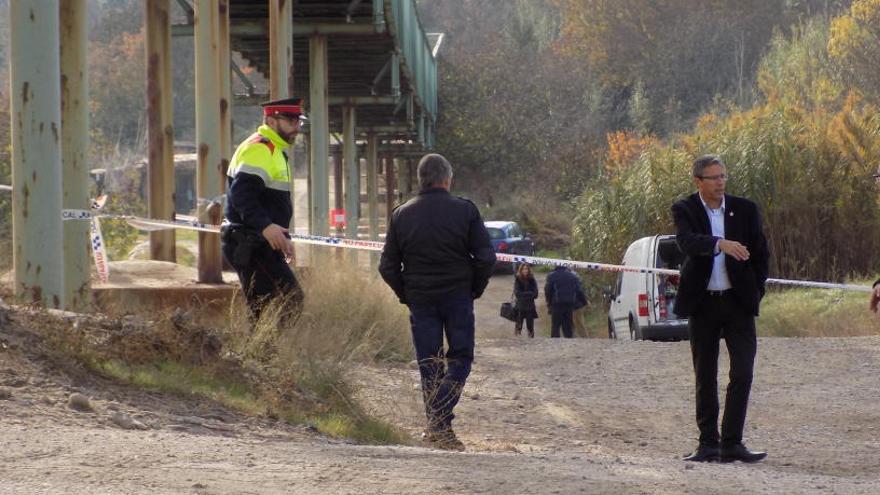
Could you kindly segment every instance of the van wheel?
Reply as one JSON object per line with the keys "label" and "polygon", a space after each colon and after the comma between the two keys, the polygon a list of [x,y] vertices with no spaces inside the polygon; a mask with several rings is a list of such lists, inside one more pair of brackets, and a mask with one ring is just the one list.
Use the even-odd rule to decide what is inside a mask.
{"label": "van wheel", "polygon": [[608,338],[611,339],[617,339],[617,337],[613,322],[610,318],[608,321]]}
{"label": "van wheel", "polygon": [[634,319],[630,318],[629,323],[631,340],[643,340],[642,333],[637,323]]}

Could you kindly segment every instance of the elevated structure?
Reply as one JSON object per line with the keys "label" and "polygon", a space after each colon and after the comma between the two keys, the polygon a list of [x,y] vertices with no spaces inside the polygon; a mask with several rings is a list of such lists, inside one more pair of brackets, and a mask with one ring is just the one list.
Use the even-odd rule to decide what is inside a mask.
{"label": "elevated structure", "polygon": [[[217,222],[219,209],[211,205],[224,194],[225,172],[232,150],[229,113],[234,101],[239,104],[292,95],[305,96],[311,121],[306,128],[309,162],[310,232],[328,235],[330,133],[343,136],[344,196],[352,236],[357,235],[361,185],[360,155],[366,158],[368,237],[378,239],[378,173],[384,173],[388,204],[395,184],[403,184],[409,194],[412,157],[434,147],[437,109],[437,71],[435,55],[443,36],[426,35],[418,19],[414,0],[151,0],[144,0],[146,43],[148,130],[148,212],[156,218],[173,219],[174,190],[171,68],[170,35],[195,37],[197,147],[196,196],[200,221]],[[13,99],[14,240],[15,290],[21,299],[55,307],[81,307],[88,286],[87,253],[82,248],[87,223],[80,222],[61,228],[61,208],[86,209],[87,187],[82,161],[88,138],[85,106],[88,96],[85,62],[86,1],[48,2],[41,0],[15,0],[10,3],[11,49],[10,63]],[[219,240],[215,234],[199,234],[198,280],[202,282],[221,282]],[[230,51],[236,51],[270,82],[270,94],[256,94],[240,68],[230,64]],[[174,236],[165,232],[151,234],[151,258],[174,261]],[[233,75],[245,81],[249,93],[232,97],[230,89]],[[175,4],[186,13],[188,23],[171,26],[171,10]],[[59,49],[63,51],[65,63],[59,61]]]}

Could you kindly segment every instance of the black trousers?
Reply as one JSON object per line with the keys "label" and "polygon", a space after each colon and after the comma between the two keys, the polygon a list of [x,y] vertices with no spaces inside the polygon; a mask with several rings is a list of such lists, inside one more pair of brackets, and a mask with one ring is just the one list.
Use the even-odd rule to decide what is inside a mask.
{"label": "black trousers", "polygon": [[[451,423],[455,416],[453,411],[459,401],[473,362],[475,339],[475,320],[473,308],[473,298],[468,294],[456,294],[432,303],[409,304],[412,335],[420,372],[423,395],[429,430],[440,431],[451,428]],[[447,350],[443,350],[444,334],[447,342]]]}
{"label": "black trousers", "polygon": [[527,316],[525,312],[517,310],[516,316],[515,327],[515,335],[521,335],[523,326],[523,322],[525,321],[529,336],[534,338],[534,317],[530,315]]}
{"label": "black trousers", "polygon": [[561,326],[563,338],[573,338],[573,315],[574,305],[570,304],[556,304],[550,306],[551,318],[551,338],[560,338],[560,328]]}
{"label": "black trousers", "polygon": [[[707,295],[703,302],[689,319],[690,340],[696,381],[696,418],[700,433],[700,444],[715,445],[733,445],[741,442],[743,433],[753,375],[757,344],[754,316],[744,309],[729,290],[720,295]],[[717,381],[720,338],[724,338],[730,357],[729,384],[727,389],[720,436],[718,430],[719,405]]]}
{"label": "black trousers", "polygon": [[281,298],[278,302],[284,305],[281,315],[281,321],[294,321],[300,315],[303,299],[303,292],[298,281],[281,253],[272,249],[268,244],[254,249],[248,263],[243,265],[234,263],[237,242],[231,239],[222,242],[222,251],[227,260],[236,270],[251,313],[252,323],[258,321],[265,305],[276,298]]}

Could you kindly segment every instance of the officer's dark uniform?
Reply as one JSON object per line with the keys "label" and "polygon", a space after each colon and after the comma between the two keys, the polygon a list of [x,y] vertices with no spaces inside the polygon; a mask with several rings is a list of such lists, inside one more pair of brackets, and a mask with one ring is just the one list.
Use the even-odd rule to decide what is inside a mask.
{"label": "officer's dark uniform", "polygon": [[583,292],[579,278],[564,266],[558,266],[547,277],[545,283],[545,299],[551,314],[551,337],[560,338],[560,327],[564,338],[573,338],[573,312],[581,300],[585,305],[586,298]]}
{"label": "officer's dark uniform", "polygon": [[[279,295],[286,297],[290,313],[284,316],[297,316],[303,299],[302,289],[281,252],[273,250],[262,234],[263,230],[273,223],[288,229],[294,210],[290,197],[292,179],[287,159],[283,151],[289,144],[270,127],[265,124],[238,146],[232,158],[228,171],[228,189],[225,215],[229,224],[224,226],[221,238],[223,254],[236,270],[254,319],[259,318],[263,304],[272,296]],[[263,103],[264,115],[280,115],[296,119],[302,114],[300,98],[292,98]]]}
{"label": "officer's dark uniform", "polygon": [[[478,209],[472,202],[452,195],[443,188],[425,189],[417,196],[393,211],[379,267],[380,274],[400,300],[410,308],[413,339],[419,365],[429,430],[450,430],[453,412],[471,368],[474,348],[474,325],[473,300],[480,297],[487,285],[496,257]],[[444,331],[449,349],[443,352]]]}

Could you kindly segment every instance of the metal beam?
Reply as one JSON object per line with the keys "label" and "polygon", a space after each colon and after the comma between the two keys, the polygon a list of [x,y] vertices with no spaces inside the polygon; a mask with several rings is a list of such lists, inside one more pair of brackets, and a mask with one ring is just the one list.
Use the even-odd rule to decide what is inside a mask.
{"label": "metal beam", "polygon": [[9,4],[11,92],[13,204],[13,239],[14,293],[19,300],[40,304],[47,307],[60,308],[64,306],[64,280],[62,228],[61,106],[59,36],[59,3],[39,0],[16,0]]}
{"label": "metal beam", "polygon": [[[385,31],[383,22],[379,27],[373,24],[357,23],[348,24],[325,22],[306,22],[293,24],[291,34],[296,37],[305,37],[313,35],[351,35],[355,36],[370,35],[383,35]],[[231,25],[231,37],[259,37],[268,36],[268,29],[265,22],[259,21],[241,21]],[[176,37],[193,36],[194,29],[192,24],[173,24],[172,29],[172,36]],[[287,0],[288,5],[291,0]]]}
{"label": "metal beam", "polygon": [[359,127],[357,130],[360,135],[368,134],[399,135],[403,134],[406,135],[411,135],[416,133],[416,130],[407,125],[381,125],[379,126],[371,126]]}
{"label": "metal beam", "polygon": [[352,16],[355,10],[362,1],[363,0],[351,0],[348,7],[346,11],[346,23],[352,23]]}
{"label": "metal beam", "polygon": [[[208,210],[206,200],[218,197],[223,191],[222,182],[224,178],[219,173],[221,169],[220,104],[220,90],[218,81],[219,67],[219,39],[220,33],[218,9],[215,0],[195,0],[195,69],[197,160],[198,165],[196,174],[198,207],[198,217],[201,222],[210,223],[220,220],[213,211]],[[222,283],[221,269],[222,267],[219,236],[213,233],[199,232],[198,281],[204,283]]]}
{"label": "metal beam", "polygon": [[[62,143],[63,187],[62,206],[66,209],[89,210],[89,175],[88,150],[89,144],[88,73],[87,68],[88,26],[86,0],[70,0],[60,3],[61,40],[60,45]],[[70,310],[82,310],[90,305],[90,275],[88,222],[69,221],[63,223],[64,308]]]}
{"label": "metal beam", "polygon": [[[174,220],[175,210],[174,198],[175,190],[173,150],[172,81],[171,76],[170,0],[146,0],[145,5],[146,57],[146,92],[148,155],[147,166],[148,181],[147,205],[149,218]],[[156,260],[176,262],[175,230],[150,231],[150,258]]]}
{"label": "metal beam", "polygon": [[329,111],[327,99],[328,83],[328,69],[327,58],[328,40],[326,36],[314,35],[309,38],[310,90],[309,105],[311,149],[311,172],[309,188],[312,201],[310,213],[312,233],[318,235],[327,235],[329,230],[328,223],[329,206],[328,161]]}
{"label": "metal beam", "polygon": [[[230,61],[230,66],[232,70],[238,77],[241,82],[245,85],[247,93],[248,94],[243,96],[254,96],[255,92],[255,86],[244,73],[241,69],[234,61]],[[235,95],[237,104],[237,98],[241,95]]]}
{"label": "metal beam", "polygon": [[[340,96],[331,96],[327,98],[328,106],[335,106],[346,105],[350,106],[367,105],[395,105],[399,99],[392,96],[368,96],[352,96],[348,97]],[[265,94],[241,95],[234,95],[235,104],[241,106],[254,106],[269,99],[275,99],[272,96]]]}
{"label": "metal beam", "polygon": [[372,82],[371,89],[371,95],[377,95],[378,93],[377,86],[389,71],[393,60],[393,55],[386,62],[374,78]]}
{"label": "metal beam", "polygon": [[[396,51],[392,54],[391,65],[391,95],[399,99],[401,94],[400,87],[400,56]],[[398,110],[396,107],[394,113],[396,114]]]}

